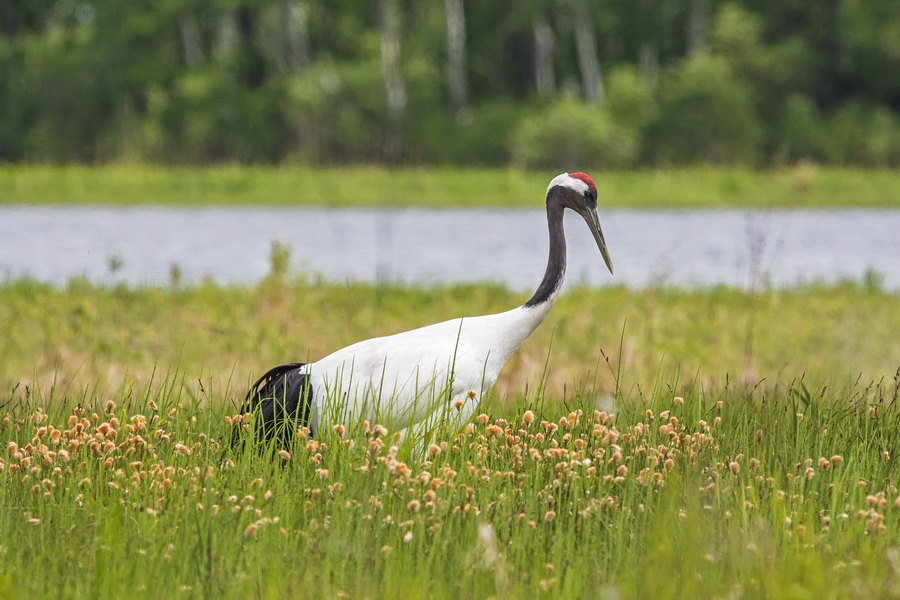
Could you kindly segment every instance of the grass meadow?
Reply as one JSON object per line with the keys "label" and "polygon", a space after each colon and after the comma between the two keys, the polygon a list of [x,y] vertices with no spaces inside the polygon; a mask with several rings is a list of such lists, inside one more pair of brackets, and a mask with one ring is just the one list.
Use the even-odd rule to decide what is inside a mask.
{"label": "grass meadow", "polygon": [[[270,167],[165,168],[148,166],[62,167],[0,166],[0,204],[63,205],[81,204],[118,205],[154,204],[172,206],[223,205],[285,205],[392,207],[539,207],[546,185],[557,172],[529,172],[517,170],[339,168],[323,169]],[[780,170],[756,171],[745,169],[702,168],[612,172],[587,171],[597,180],[601,206],[625,208],[688,208],[897,207],[900,196],[900,179],[895,171],[822,168],[806,164]]]}
{"label": "grass meadow", "polygon": [[[775,289],[574,288],[563,295],[546,321],[514,356],[470,423],[460,430],[439,429],[427,443],[402,445],[381,423],[328,423],[314,440],[302,429],[290,447],[260,449],[229,442],[252,425],[239,409],[247,385],[271,365],[317,358],[353,342],[450,318],[504,311],[527,299],[496,285],[416,286],[331,284],[287,273],[274,248],[272,274],[253,286],[183,285],[132,287],[73,279],[60,288],[29,280],[0,281],[0,598],[61,599],[148,598],[607,598],[900,598],[900,293],[883,290],[876,273],[860,282]],[[535,206],[552,173],[234,168],[184,171],[118,166],[103,168],[0,167],[0,204],[253,204],[386,205]],[[896,207],[898,180],[893,173],[826,170],[803,166],[779,172],[692,170],[597,175],[603,205],[621,207]]]}
{"label": "grass meadow", "polygon": [[900,297],[854,283],[748,293],[728,289],[676,290],[576,289],[562,296],[549,318],[516,355],[472,422],[462,431],[439,430],[426,447],[399,446],[378,423],[333,424],[315,441],[300,431],[293,447],[258,450],[228,444],[235,430],[248,427],[237,408],[249,379],[275,363],[317,357],[353,341],[455,316],[503,310],[525,299],[492,285],[427,288],[326,284],[273,275],[256,286],[135,288],[98,286],[74,279],[64,290],[25,280],[0,285],[0,321],[7,332],[0,341],[0,500],[0,596],[36,598],[456,598],[460,597],[709,598],[900,598],[900,531],[898,367],[900,363]]}

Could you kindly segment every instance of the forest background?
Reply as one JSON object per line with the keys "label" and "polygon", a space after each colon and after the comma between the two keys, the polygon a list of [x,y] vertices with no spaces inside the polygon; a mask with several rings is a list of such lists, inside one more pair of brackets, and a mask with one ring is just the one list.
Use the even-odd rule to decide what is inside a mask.
{"label": "forest background", "polygon": [[192,165],[233,164],[455,166],[619,169],[705,164],[776,167],[804,162],[842,166],[889,167],[900,165],[900,7],[895,0],[680,0],[519,0],[422,2],[413,0],[61,0],[0,0],[0,162],[105,164],[113,162]]}

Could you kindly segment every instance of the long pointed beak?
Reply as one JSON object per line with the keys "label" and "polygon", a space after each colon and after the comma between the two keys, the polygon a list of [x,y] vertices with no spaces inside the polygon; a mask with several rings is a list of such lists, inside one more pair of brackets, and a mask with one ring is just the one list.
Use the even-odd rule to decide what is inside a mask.
{"label": "long pointed beak", "polygon": [[595,208],[585,212],[583,216],[589,227],[593,235],[607,267],[612,275],[613,273],[613,266],[601,228],[598,214]]}

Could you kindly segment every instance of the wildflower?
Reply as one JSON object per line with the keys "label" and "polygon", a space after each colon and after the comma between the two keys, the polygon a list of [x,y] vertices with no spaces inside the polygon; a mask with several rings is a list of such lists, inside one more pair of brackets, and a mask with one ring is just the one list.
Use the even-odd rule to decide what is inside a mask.
{"label": "wildflower", "polygon": [[324,469],[316,469],[315,474],[317,477],[323,480],[327,479],[327,478],[329,474],[328,470]]}
{"label": "wildflower", "polygon": [[735,475],[737,475],[740,471],[740,465],[736,462],[730,462],[729,465],[729,470]]}
{"label": "wildflower", "polygon": [[556,516],[556,512],[552,510],[549,510],[545,515],[545,520],[546,522],[550,522],[554,520]]}
{"label": "wildflower", "polygon": [[404,535],[403,540],[404,543],[409,543],[413,538],[413,533],[409,531]]}
{"label": "wildflower", "polygon": [[841,456],[839,455],[835,455],[831,457],[830,461],[832,465],[832,466],[836,466],[843,460]]}
{"label": "wildflower", "polygon": [[419,510],[421,505],[419,501],[415,499],[413,499],[408,503],[407,508],[412,511],[415,512]]}
{"label": "wildflower", "polygon": [[673,401],[676,405],[682,406],[684,403],[684,399],[681,397],[676,396]]}
{"label": "wildflower", "polygon": [[286,450],[282,448],[279,452],[280,457],[284,460],[286,461],[290,461],[292,457],[290,453]]}
{"label": "wildflower", "polygon": [[557,582],[557,578],[546,578],[548,579],[543,579],[539,581],[539,585],[542,591],[548,592],[554,588]]}
{"label": "wildflower", "polygon": [[523,416],[523,421],[527,427],[530,424],[534,421],[535,417],[534,413],[530,410],[526,410]]}
{"label": "wildflower", "polygon": [[335,434],[339,437],[343,437],[345,433],[345,429],[344,425],[340,424],[337,424],[333,426],[333,430]]}
{"label": "wildflower", "polygon": [[488,438],[493,437],[499,436],[502,432],[502,428],[496,425],[491,425],[486,428],[485,432]]}
{"label": "wildflower", "polygon": [[442,451],[441,447],[436,444],[430,444],[428,449],[430,457],[436,457]]}

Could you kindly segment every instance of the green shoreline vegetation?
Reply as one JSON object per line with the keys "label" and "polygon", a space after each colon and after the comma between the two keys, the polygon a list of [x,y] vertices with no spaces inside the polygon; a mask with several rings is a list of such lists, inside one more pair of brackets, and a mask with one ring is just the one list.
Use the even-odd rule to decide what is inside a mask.
{"label": "green shoreline vegetation", "polygon": [[[37,375],[40,384],[70,387],[88,382],[116,387],[126,377],[145,385],[156,371],[174,368],[194,379],[216,376],[218,387],[230,380],[238,396],[252,376],[277,363],[312,360],[359,340],[400,331],[454,317],[499,312],[519,304],[526,298],[497,285],[485,284],[421,287],[396,285],[332,284],[274,273],[255,286],[218,286],[211,283],[189,286],[137,287],[95,285],[76,278],[63,288],[25,280],[0,284],[0,323],[8,324],[0,342],[0,385],[6,390]],[[654,288],[638,291],[621,288],[573,288],[560,299],[548,319],[510,361],[496,386],[499,396],[510,397],[538,383],[546,366],[545,392],[559,397],[567,390],[593,386],[611,394],[606,358],[622,367],[621,385],[652,387],[659,371],[681,370],[684,379],[721,388],[726,378],[784,384],[804,374],[814,380],[891,377],[900,364],[900,304],[897,293],[881,290],[877,276],[860,283],[798,286],[786,289],[764,289],[753,293],[722,287],[693,290]]]}
{"label": "green shoreline vegetation", "polygon": [[461,431],[440,430],[420,447],[401,445],[375,424],[335,423],[313,441],[301,430],[294,446],[263,451],[228,444],[245,419],[236,408],[250,376],[278,362],[318,356],[352,341],[458,315],[504,310],[522,299],[497,286],[475,285],[430,288],[324,284],[275,274],[255,286],[104,287],[73,279],[64,289],[24,280],[0,284],[0,432],[0,596],[42,598],[146,598],[263,598],[655,597],[896,598],[900,583],[899,403],[900,301],[876,282],[798,287],[786,290],[575,289],[567,293],[508,367],[472,422]]}
{"label": "green shoreline vegetation", "polygon": [[[0,205],[164,205],[168,206],[245,205],[351,207],[490,207],[529,208],[538,206],[547,181],[557,173],[494,169],[457,169],[433,168],[388,170],[374,167],[323,168],[253,167],[168,168],[151,166],[61,167],[35,166],[0,166]],[[602,206],[621,208],[695,208],[900,207],[900,174],[895,170],[868,170],[825,168],[804,164],[789,169],[761,171],[736,168],[702,168],[625,171],[587,171],[597,180]]]}

